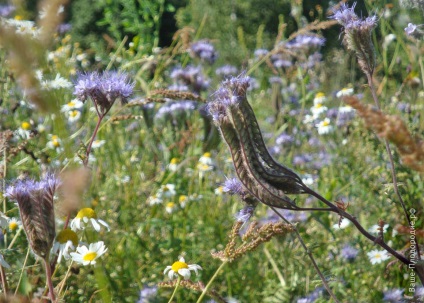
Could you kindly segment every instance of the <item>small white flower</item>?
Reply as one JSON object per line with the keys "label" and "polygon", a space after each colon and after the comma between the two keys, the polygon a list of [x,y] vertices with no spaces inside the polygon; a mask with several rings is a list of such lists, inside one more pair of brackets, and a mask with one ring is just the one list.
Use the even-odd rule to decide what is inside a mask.
{"label": "small white flower", "polygon": [[396,35],[394,34],[390,34],[386,36],[382,45],[384,49],[388,49],[386,48],[396,39]]}
{"label": "small white flower", "polygon": [[61,152],[63,150],[62,145],[62,140],[56,135],[49,135],[50,141],[47,142],[47,147],[50,149],[54,149],[58,152]]}
{"label": "small white flower", "polygon": [[312,115],[307,114],[307,116],[306,114],[303,120],[303,124],[308,124],[313,123],[316,119],[317,118]]}
{"label": "small white flower", "polygon": [[355,111],[351,106],[348,105],[346,106],[339,107],[339,113],[349,113]]}
{"label": "small white flower", "polygon": [[160,189],[159,188],[158,193],[157,195],[160,197],[171,198],[175,196],[176,195],[175,186],[174,184],[165,184],[167,185],[162,185]]}
{"label": "small white flower", "polygon": [[168,169],[173,172],[176,172],[178,169],[179,160],[176,158],[172,158],[168,166]]}
{"label": "small white flower", "polygon": [[104,140],[96,140],[94,141],[93,141],[92,145],[92,149],[95,149],[100,147],[104,145],[106,141]]}
{"label": "small white flower", "polygon": [[166,212],[170,214],[176,211],[177,209],[177,205],[173,202],[167,202],[165,208]]}
{"label": "small white flower", "polygon": [[96,213],[93,209],[89,208],[84,208],[79,211],[77,215],[71,222],[70,226],[73,231],[81,230],[85,229],[85,224],[89,222],[90,222],[94,229],[98,232],[100,231],[101,225],[102,225],[107,228],[108,231],[110,231],[109,225],[104,221],[100,219],[97,218],[97,214]]}
{"label": "small white flower", "polygon": [[[376,224],[376,225],[371,226],[368,231],[373,234],[379,234],[380,230],[380,226]],[[383,233],[386,233],[387,229],[389,226],[389,224],[385,224],[383,227]]]}
{"label": "small white flower", "polygon": [[58,254],[58,263],[60,263],[63,256],[67,261],[70,257],[70,253],[71,251],[75,251],[75,249],[78,245],[78,238],[77,234],[73,231],[71,229],[67,228],[59,232],[56,237],[55,241],[52,248],[52,252],[56,254]]}
{"label": "small white flower", "polygon": [[215,195],[220,196],[222,196],[223,192],[223,186],[221,186],[217,187],[214,191]]}
{"label": "small white flower", "polygon": [[157,195],[152,195],[154,196],[151,196],[147,199],[147,203],[152,206],[153,205],[159,204],[163,203],[163,200]]}
{"label": "small white flower", "polygon": [[105,246],[103,241],[98,241],[100,242],[91,243],[88,248],[85,245],[77,247],[76,252],[71,252],[70,254],[72,258],[73,261],[79,263],[83,265],[92,265],[96,264],[96,259],[102,255],[108,250]]}
{"label": "small white flower", "polygon": [[329,109],[321,103],[316,103],[311,109],[312,115],[315,117],[317,117],[323,113],[324,113]]}
{"label": "small white flower", "polygon": [[8,221],[9,232],[10,230],[11,232],[16,230],[17,229],[22,225],[21,221],[15,218],[9,218]]}
{"label": "small white flower", "polygon": [[214,164],[214,162],[211,157],[211,153],[207,152],[203,154],[204,155],[200,157],[198,162],[201,164],[209,166],[213,166]]}
{"label": "small white flower", "polygon": [[319,104],[321,104],[325,102],[326,100],[327,102],[327,98],[323,92],[318,92],[315,96],[314,101],[313,99],[314,105]]}
{"label": "small white flower", "polygon": [[319,122],[319,123],[315,125],[317,129],[319,134],[321,135],[330,133],[333,129],[333,127],[330,123],[330,119],[329,118],[325,118],[324,120]]}
{"label": "small white flower", "polygon": [[67,112],[72,110],[79,109],[83,107],[84,103],[77,99],[74,99],[69,102],[61,107],[61,111],[63,112]]}
{"label": "small white flower", "polygon": [[182,207],[180,208],[184,208],[189,200],[189,197],[186,195],[180,195],[179,198],[179,205]]}
{"label": "small white flower", "polygon": [[302,179],[302,181],[305,185],[309,186],[313,185],[314,181],[313,176],[310,174],[305,174]]}
{"label": "small white flower", "polygon": [[344,88],[338,92],[337,93],[336,95],[338,99],[339,98],[345,96],[351,96],[353,93],[354,92],[353,88]]}
{"label": "small white flower", "polygon": [[188,280],[191,276],[191,271],[193,271],[197,274],[198,274],[198,270],[202,270],[202,269],[199,265],[195,264],[188,264],[186,263],[184,258],[180,256],[179,261],[173,262],[172,266],[167,266],[164,271],[165,272],[163,273],[168,275],[169,279],[177,278],[181,276],[185,279],[183,280]]}
{"label": "small white flower", "polygon": [[372,264],[377,264],[381,263],[386,260],[390,258],[390,256],[387,251],[383,250],[381,251],[377,250],[373,250],[373,251],[367,253],[369,259]]}
{"label": "small white flower", "polygon": [[337,223],[333,225],[333,229],[338,230],[344,229],[350,225],[350,221],[344,218],[343,218],[341,222],[339,223],[341,224]]}
{"label": "small white flower", "polygon": [[77,121],[79,120],[81,116],[81,112],[78,110],[70,110],[72,111],[68,111],[66,114],[68,118],[68,121],[72,123]]}

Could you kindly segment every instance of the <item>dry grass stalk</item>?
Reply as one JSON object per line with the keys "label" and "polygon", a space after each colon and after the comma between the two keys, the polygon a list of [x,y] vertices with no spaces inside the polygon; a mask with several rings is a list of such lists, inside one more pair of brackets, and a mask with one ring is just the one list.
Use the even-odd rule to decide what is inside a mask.
{"label": "dry grass stalk", "polygon": [[318,22],[320,21],[315,21],[300,29],[289,36],[288,40],[290,40],[294,38],[299,35],[308,34],[310,34],[310,31],[327,29],[337,24],[338,22],[335,20],[326,20],[328,21],[324,21]]}
{"label": "dry grass stalk", "polygon": [[135,119],[133,120],[143,119],[143,116],[137,115],[127,114],[129,115],[122,115],[116,116],[111,118],[111,122],[116,122],[126,120],[130,120]]}
{"label": "dry grass stalk", "polygon": [[[201,292],[204,290],[205,286],[202,282],[193,282],[189,280],[181,280],[179,286],[188,289],[196,291]],[[216,291],[212,289],[208,289],[207,294],[218,302],[222,303],[226,303],[227,301],[222,297]],[[175,288],[178,282],[177,280],[171,280],[173,281],[162,282],[158,283],[158,287],[165,288]]]}
{"label": "dry grass stalk", "polygon": [[173,90],[162,89],[158,89],[151,92],[152,95],[155,96],[160,95],[166,98],[172,99],[175,100],[192,100],[204,102],[206,101],[205,99],[198,95],[190,92]]}
{"label": "dry grass stalk", "polygon": [[46,45],[50,44],[58,27],[62,21],[64,13],[59,9],[67,4],[68,0],[43,0],[40,6],[40,10],[46,15],[38,20],[38,25],[41,30],[40,35],[40,40]]}
{"label": "dry grass stalk", "polygon": [[345,102],[357,110],[358,114],[364,119],[366,125],[374,131],[375,131],[380,138],[386,139],[395,145],[401,157],[402,162],[407,166],[412,169],[420,172],[424,172],[424,142],[420,139],[414,138],[403,121],[397,116],[384,114],[383,112],[369,105],[363,104],[355,96],[353,96],[343,98]]}

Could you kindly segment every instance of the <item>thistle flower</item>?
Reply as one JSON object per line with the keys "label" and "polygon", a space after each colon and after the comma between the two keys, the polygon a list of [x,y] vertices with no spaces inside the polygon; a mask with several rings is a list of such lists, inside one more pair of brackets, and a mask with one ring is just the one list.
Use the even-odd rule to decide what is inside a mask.
{"label": "thistle flower", "polygon": [[74,94],[79,100],[84,102],[89,98],[92,100],[99,115],[105,115],[110,109],[117,99],[121,99],[121,103],[126,103],[131,94],[133,93],[134,83],[129,80],[127,75],[122,73],[106,71],[101,74],[95,72],[80,74],[77,79],[75,87]]}
{"label": "thistle flower", "polygon": [[360,18],[355,14],[354,10],[356,3],[350,8],[344,3],[340,7],[340,9],[334,12],[332,18],[338,21],[344,28],[345,35],[344,40],[348,49],[355,52],[360,66],[364,72],[369,75],[372,75],[375,67],[375,57],[374,48],[371,39],[371,32],[377,25],[377,17],[374,15],[364,19]]}
{"label": "thistle flower", "polygon": [[56,188],[59,184],[59,180],[53,175],[47,175],[46,178],[38,182],[30,179],[18,181],[12,186],[7,189],[6,196],[13,200],[17,201],[23,228],[26,234],[29,243],[34,253],[45,260],[48,257],[55,237],[55,220],[53,204],[53,199]]}

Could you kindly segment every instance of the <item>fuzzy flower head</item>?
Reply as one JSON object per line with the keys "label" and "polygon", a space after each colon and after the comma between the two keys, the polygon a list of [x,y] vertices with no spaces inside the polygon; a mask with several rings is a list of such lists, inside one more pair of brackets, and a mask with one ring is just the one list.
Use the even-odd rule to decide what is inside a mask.
{"label": "fuzzy flower head", "polygon": [[17,181],[14,185],[7,188],[6,196],[17,202],[23,227],[29,243],[34,253],[42,258],[48,257],[51,248],[55,237],[55,220],[53,202],[55,191],[59,184],[59,180],[53,175],[48,175],[40,181],[36,181],[29,179]]}
{"label": "fuzzy flower head", "polygon": [[89,98],[91,98],[99,115],[105,115],[109,110],[117,99],[120,99],[122,103],[126,103],[128,99],[133,93],[134,83],[129,80],[126,74],[115,72],[106,71],[101,74],[95,72],[80,74],[77,79],[75,87],[74,94],[79,100],[83,102]]}
{"label": "fuzzy flower head", "polygon": [[403,300],[404,298],[403,294],[403,290],[399,289],[392,289],[384,292],[384,294],[383,301],[386,302],[397,303],[404,302]]}
{"label": "fuzzy flower head", "polygon": [[174,262],[171,266],[167,266],[164,271],[164,274],[168,274],[169,279],[177,278],[179,277],[183,277],[185,281],[186,280],[190,279],[191,275],[191,271],[193,271],[197,274],[198,274],[198,270],[202,270],[202,269],[199,265],[195,264],[188,264],[186,263],[184,258],[180,256],[179,261]]}
{"label": "fuzzy flower head", "polygon": [[217,53],[215,50],[214,46],[209,42],[205,40],[201,40],[191,44],[190,49],[190,54],[194,57],[196,57],[211,64],[213,64],[217,58]]}
{"label": "fuzzy flower head", "polygon": [[255,207],[248,205],[247,205],[236,214],[235,217],[236,221],[245,223],[246,222],[252,217],[255,209]]}
{"label": "fuzzy flower head", "polygon": [[94,229],[98,232],[100,231],[101,225],[103,225],[109,232],[110,230],[109,225],[104,221],[100,219],[97,218],[97,215],[95,211],[91,208],[83,208],[78,212],[76,217],[71,221],[70,226],[73,231],[81,230],[86,229],[84,225],[90,222]]}
{"label": "fuzzy flower head", "polygon": [[79,263],[83,265],[92,265],[96,264],[96,260],[108,250],[105,246],[103,241],[98,241],[100,242],[91,243],[88,247],[84,245],[77,247],[76,252],[72,252],[70,253],[71,257],[74,262]]}
{"label": "fuzzy flower head", "polygon": [[355,2],[350,9],[347,4],[343,3],[338,10],[335,11],[332,18],[338,21],[344,28],[345,38],[344,36],[344,41],[348,49],[355,52],[360,66],[364,72],[370,75],[373,73],[375,65],[375,57],[374,48],[371,39],[372,30],[377,26],[377,17],[374,15],[364,19],[357,16],[354,11],[356,4]]}
{"label": "fuzzy flower head", "polygon": [[60,263],[63,256],[67,261],[70,257],[70,251],[74,251],[78,244],[79,243],[77,234],[73,231],[71,229],[67,228],[59,232],[57,235],[52,249],[53,253],[58,254],[58,262]]}

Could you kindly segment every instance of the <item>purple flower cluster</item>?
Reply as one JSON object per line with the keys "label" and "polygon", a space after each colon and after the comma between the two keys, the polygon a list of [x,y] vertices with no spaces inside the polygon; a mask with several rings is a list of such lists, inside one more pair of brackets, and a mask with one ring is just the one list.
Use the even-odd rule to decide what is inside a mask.
{"label": "purple flower cluster", "polygon": [[169,101],[161,106],[155,115],[154,119],[157,121],[164,121],[170,122],[174,125],[178,125],[180,123],[184,123],[188,115],[189,115],[197,109],[198,103],[194,101]]}
{"label": "purple flower cluster", "polygon": [[149,303],[152,298],[158,293],[158,287],[156,286],[148,287],[150,286],[144,286],[142,290],[140,290],[140,296],[138,301],[136,302],[139,303]]}
{"label": "purple flower cluster", "polygon": [[324,45],[326,39],[315,36],[300,35],[295,37],[295,38],[284,44],[285,48],[295,51],[301,51],[309,53],[309,52],[313,50],[317,50],[319,48]]}
{"label": "purple flower cluster", "polygon": [[232,178],[226,180],[223,185],[223,191],[232,195],[236,194],[238,195],[242,195],[245,193],[245,189],[243,185],[238,178]]}
{"label": "purple flower cluster", "polygon": [[269,53],[269,51],[265,49],[258,49],[254,51],[254,54],[255,58],[260,59],[265,56]]}
{"label": "purple flower cluster", "polygon": [[122,103],[126,103],[133,92],[134,83],[129,81],[128,76],[122,73],[105,71],[101,74],[95,72],[80,74],[77,79],[74,92],[79,100],[84,101],[88,98],[91,98],[95,105],[97,110],[101,110],[104,115],[111,107],[117,99],[120,99]]}
{"label": "purple flower cluster", "polygon": [[383,301],[386,302],[397,303],[406,302],[403,297],[403,290],[399,289],[393,289],[384,292]]}
{"label": "purple flower cluster", "polygon": [[196,66],[188,66],[184,68],[176,68],[171,72],[170,76],[176,83],[174,84],[190,87],[194,92],[199,93],[204,90],[205,90],[210,86],[210,82],[206,79],[201,70],[200,66],[194,67]]}
{"label": "purple flower cluster", "polygon": [[317,299],[321,297],[324,291],[324,288],[322,287],[320,287],[316,289],[306,297],[301,298],[296,301],[298,303],[312,303],[316,301]]}
{"label": "purple flower cluster", "polygon": [[48,174],[43,180],[37,181],[30,179],[19,180],[13,185],[7,188],[6,192],[6,196],[13,200],[17,201],[19,206],[21,202],[22,203],[30,203],[29,201],[41,200],[44,199],[45,195],[52,195],[55,191],[55,189],[59,186],[60,182],[53,174]]}
{"label": "purple flower cluster", "polygon": [[223,77],[223,78],[227,78],[235,75],[239,72],[238,71],[236,67],[231,65],[225,65],[221,67],[216,69],[216,71],[215,71],[217,75]]}
{"label": "purple flower cluster", "polygon": [[4,5],[0,5],[0,16],[3,17],[9,17],[16,9],[17,8],[13,5],[9,4],[2,4]]}
{"label": "purple flower cluster", "polygon": [[252,216],[254,212],[255,208],[255,207],[249,205],[247,206],[246,206],[238,212],[235,216],[235,217],[238,222],[242,222],[244,223],[248,221]]}
{"label": "purple flower cluster", "polygon": [[348,244],[346,244],[341,250],[341,257],[348,261],[352,261],[355,259],[359,252],[357,249],[352,246]]}
{"label": "purple flower cluster", "polygon": [[190,52],[194,58],[195,57],[199,58],[203,61],[205,61],[211,64],[212,64],[216,61],[217,57],[217,53],[213,45],[209,42],[205,40],[201,40],[191,44],[190,48]]}

